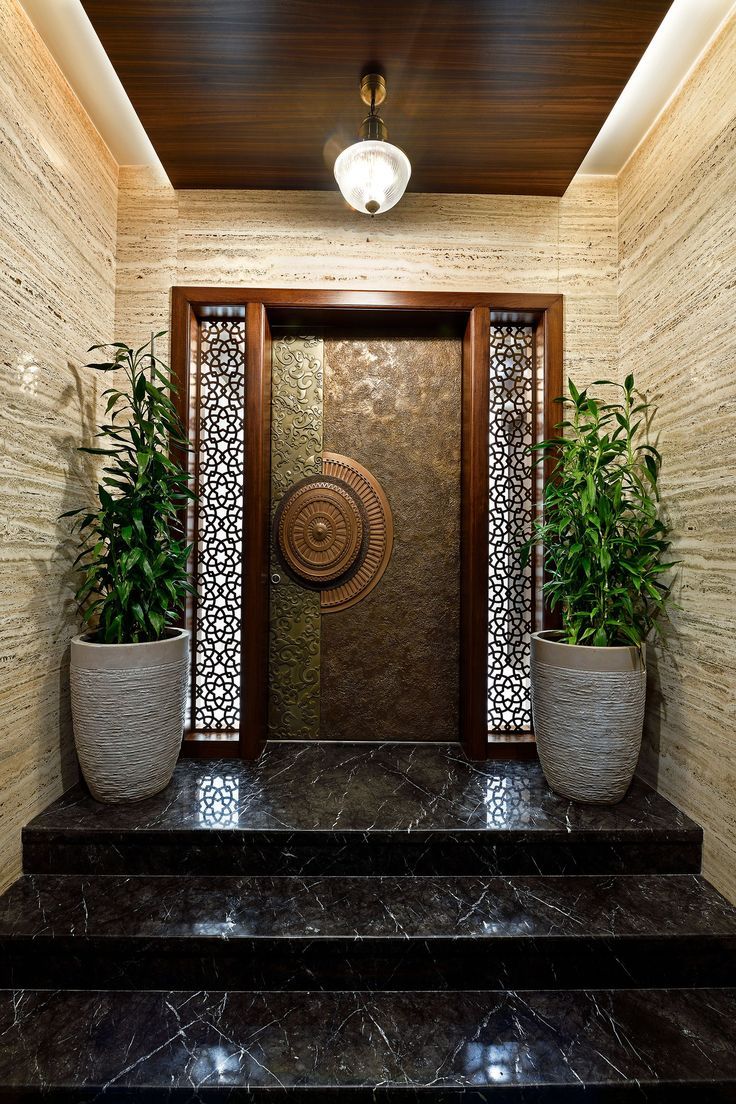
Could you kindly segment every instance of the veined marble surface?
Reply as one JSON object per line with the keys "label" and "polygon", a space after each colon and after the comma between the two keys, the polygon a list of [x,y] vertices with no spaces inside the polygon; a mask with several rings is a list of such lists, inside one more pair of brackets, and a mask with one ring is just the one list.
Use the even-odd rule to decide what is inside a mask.
{"label": "veined marble surface", "polygon": [[[615,808],[575,807],[546,788],[536,763],[468,763],[457,745],[317,744],[272,744],[257,763],[188,761],[179,765],[169,790],[123,809],[101,806],[77,789],[60,799],[25,830],[30,871],[46,845],[68,845],[53,874],[26,875],[0,902],[0,1099],[29,1100],[41,1095],[77,1104],[101,1098],[191,1102],[224,1099],[450,1104],[457,1101],[614,1101],[723,1104],[736,1086],[733,1063],[736,962],[736,911],[700,879],[666,866],[671,846],[691,847],[699,859],[700,832],[689,820],[641,782]],[[522,876],[493,876],[488,852],[481,857],[481,874],[456,876],[442,868],[449,860],[471,867],[482,840],[533,866]],[[544,877],[544,848],[557,845],[588,863],[587,876]],[[423,877],[376,877],[355,848],[380,864],[401,853],[428,866]],[[332,867],[352,847],[340,876],[288,875],[299,855]],[[149,863],[160,846],[158,876],[117,877],[105,862]],[[218,863],[228,854],[240,864],[238,876],[218,877]],[[247,876],[271,840],[264,876]],[[604,873],[612,854],[621,861],[621,877]],[[91,847],[91,877],[75,866]],[[648,848],[646,869],[637,873],[635,860]]]}
{"label": "veined marble surface", "polygon": [[20,872],[20,828],[76,779],[76,763],[72,746],[67,681],[68,645],[77,625],[70,568],[77,550],[59,513],[90,500],[95,470],[74,449],[94,432],[99,388],[94,373],[81,367],[90,343],[111,339],[114,319],[117,166],[17,1],[0,1],[0,427],[0,886],[9,883]]}
{"label": "veined marble surface", "polygon": [[642,767],[647,778],[705,827],[704,874],[732,900],[736,900],[736,472],[733,455],[736,435],[736,163],[736,14],[619,177],[620,322],[621,372],[632,371],[657,405],[658,445],[664,456],[661,484],[663,506],[674,532],[674,558],[683,560],[674,594],[680,608],[674,609],[665,647],[650,649],[650,693]]}
{"label": "veined marble surface", "polygon": [[129,935],[144,938],[180,938],[241,939],[249,937],[299,937],[303,942],[319,937],[366,939],[428,937],[482,937],[491,941],[512,937],[603,936],[622,938],[639,935],[677,936],[707,934],[736,936],[736,909],[698,876],[649,874],[638,876],[621,875],[480,877],[219,877],[27,875],[0,897],[0,940],[11,936],[38,937]]}
{"label": "veined marble surface", "polygon": [[78,988],[81,978],[96,989],[193,989],[225,986],[231,990],[412,990],[722,986],[736,984],[736,910],[698,876],[653,874],[483,877],[365,877],[123,876],[25,875],[0,900],[0,988]]}
{"label": "veined marble surface", "polygon": [[155,797],[123,805],[104,805],[95,801],[81,785],[67,792],[28,826],[32,833],[224,831],[348,832],[361,833],[473,832],[543,836],[636,838],[700,839],[696,824],[636,778],[624,800],[616,805],[579,805],[551,792],[537,762],[469,762],[457,744],[285,742],[269,744],[258,761],[184,759],[177,765],[171,785]]}
{"label": "veined marble surface", "polygon": [[184,760],[177,766],[172,784],[160,795],[129,806],[102,806],[79,787],[67,792],[24,830],[24,869],[31,873],[119,874],[264,875],[460,875],[694,873],[699,872],[702,830],[647,786],[635,781],[622,804],[607,807],[575,805],[549,791],[537,763],[469,763],[457,745],[272,743],[257,762]]}
{"label": "veined marble surface", "polygon": [[249,1088],[248,1101],[367,1101],[437,1104],[502,1100],[571,1102],[588,1100],[725,1104],[736,1087],[733,1056],[736,1039],[736,990],[666,990],[635,991],[378,993],[74,992],[3,991],[0,995],[0,1083],[7,1093],[14,1086],[43,1087],[52,1099],[79,1104],[137,1088],[146,1103],[243,1099],[235,1089]]}

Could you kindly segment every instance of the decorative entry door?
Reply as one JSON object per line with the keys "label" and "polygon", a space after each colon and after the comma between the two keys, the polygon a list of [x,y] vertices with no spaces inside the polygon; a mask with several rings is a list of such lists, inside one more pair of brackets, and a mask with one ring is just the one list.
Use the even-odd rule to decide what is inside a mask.
{"label": "decorative entry door", "polygon": [[271,738],[340,740],[457,740],[458,734],[460,600],[461,428],[461,342],[458,336],[440,338],[408,333],[394,337],[373,325],[348,336],[272,334],[271,471],[272,547],[269,688],[269,734]]}
{"label": "decorative entry door", "polygon": [[257,755],[267,739],[416,741],[461,739],[470,757],[518,755],[533,750],[529,713],[528,658],[530,632],[545,619],[537,570],[522,568],[518,557],[541,487],[542,473],[533,467],[530,446],[551,428],[549,394],[559,373],[559,300],[552,297],[522,314],[452,301],[421,313],[412,295],[410,319],[397,330],[395,320],[407,306],[351,313],[346,325],[339,308],[305,310],[296,323],[278,291],[275,305],[246,298],[214,307],[223,291],[175,288],[172,363],[180,381],[179,407],[194,445],[190,461],[199,500],[187,519],[198,593],[186,615],[193,635],[190,722],[184,751],[201,755]]}

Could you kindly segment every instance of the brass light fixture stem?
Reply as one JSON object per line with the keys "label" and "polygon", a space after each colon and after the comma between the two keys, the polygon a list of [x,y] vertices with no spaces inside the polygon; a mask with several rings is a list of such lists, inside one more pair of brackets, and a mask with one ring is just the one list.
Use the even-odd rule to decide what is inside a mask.
{"label": "brass light fixture stem", "polygon": [[369,115],[364,119],[359,131],[359,137],[364,140],[374,140],[383,141],[387,139],[388,133],[386,125],[376,113],[376,109],[385,101],[387,93],[385,78],[381,74],[369,73],[362,78],[360,89],[361,99],[369,108]]}
{"label": "brass light fixture stem", "polygon": [[361,98],[366,105],[370,107],[372,112],[384,102],[387,95],[386,82],[384,76],[378,73],[368,73],[362,77],[361,81],[360,90]]}

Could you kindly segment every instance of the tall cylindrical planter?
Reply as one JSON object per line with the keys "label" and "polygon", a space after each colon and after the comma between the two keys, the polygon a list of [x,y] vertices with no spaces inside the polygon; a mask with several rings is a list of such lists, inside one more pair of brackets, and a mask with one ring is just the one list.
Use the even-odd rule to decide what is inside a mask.
{"label": "tall cylindrical planter", "polygon": [[623,798],[632,781],[641,746],[646,696],[646,670],[644,646],[594,647],[563,644],[553,631],[533,633],[531,651],[531,692],[533,721],[540,763],[550,787],[559,794],[578,802],[600,804],[615,804]]}
{"label": "tall cylindrical planter", "polygon": [[172,629],[166,638],[156,642],[129,644],[100,644],[85,636],[74,637],[71,646],[70,686],[75,742],[82,772],[94,799],[108,803],[136,801],[157,793],[169,783],[180,751],[184,724],[189,665],[189,631]]}

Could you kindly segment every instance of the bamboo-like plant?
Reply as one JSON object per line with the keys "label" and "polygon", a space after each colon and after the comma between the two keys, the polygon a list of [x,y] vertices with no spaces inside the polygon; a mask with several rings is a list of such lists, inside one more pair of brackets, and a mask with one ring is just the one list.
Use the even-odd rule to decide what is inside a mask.
{"label": "bamboo-like plant", "polygon": [[193,496],[187,471],[169,455],[170,442],[189,449],[171,397],[176,388],[167,365],[155,355],[155,341],[163,332],[152,335],[150,343],[135,349],[122,342],[91,346],[89,352],[105,351],[111,359],[86,365],[99,373],[122,373],[127,384],[116,381],[105,391],[107,420],[95,435],[103,442],[97,446],[84,446],[78,451],[106,458],[96,507],[68,510],[62,517],[73,517],[83,546],[74,563],[83,575],[75,596],[98,643],[136,643],[160,640],[181,612],[187,594],[193,593],[186,566],[191,548],[185,543],[180,516]]}
{"label": "bamboo-like plant", "polygon": [[620,401],[606,401],[577,388],[568,380],[569,398],[561,398],[566,416],[557,428],[561,435],[533,447],[540,453],[539,463],[551,457],[553,470],[545,485],[542,515],[534,520],[532,536],[521,551],[526,564],[535,545],[541,547],[546,576],[544,591],[552,609],[560,609],[565,643],[604,646],[628,644],[640,646],[666,613],[671,589],[661,577],[676,564],[665,559],[670,545],[667,527],[659,517],[658,482],[662,456],[648,440],[652,412],[646,396],[636,390],[633,374],[622,385],[602,379],[593,385],[620,389]]}

